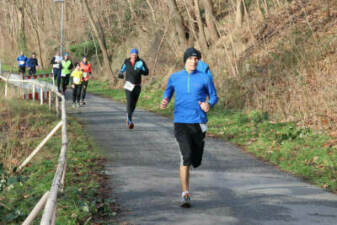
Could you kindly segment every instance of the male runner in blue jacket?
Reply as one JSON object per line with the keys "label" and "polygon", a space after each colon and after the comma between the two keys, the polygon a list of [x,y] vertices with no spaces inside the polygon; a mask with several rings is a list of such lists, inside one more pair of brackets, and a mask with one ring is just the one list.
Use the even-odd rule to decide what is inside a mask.
{"label": "male runner in blue jacket", "polygon": [[165,109],[174,94],[175,94],[174,112],[174,130],[176,139],[179,144],[181,154],[180,177],[182,192],[182,201],[180,207],[191,207],[189,189],[189,169],[191,165],[196,168],[201,165],[202,158],[204,147],[204,140],[207,128],[207,112],[217,103],[218,99],[214,85],[213,80],[211,75],[197,69],[198,62],[200,57],[199,51],[193,48],[188,48],[184,54],[185,69],[172,74],[169,79],[163,97],[161,104],[161,109]]}
{"label": "male runner in blue jacket", "polygon": [[21,56],[18,56],[16,60],[17,60],[18,63],[19,73],[20,74],[23,76],[24,76],[26,67],[27,57],[25,56],[23,50],[20,55]]}

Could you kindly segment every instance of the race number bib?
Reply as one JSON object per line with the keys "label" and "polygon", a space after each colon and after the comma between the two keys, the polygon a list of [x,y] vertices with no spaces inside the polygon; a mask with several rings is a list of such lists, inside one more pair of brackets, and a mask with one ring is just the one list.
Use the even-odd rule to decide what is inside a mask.
{"label": "race number bib", "polygon": [[25,63],[25,61],[19,61],[19,65],[24,65]]}
{"label": "race number bib", "polygon": [[81,83],[81,79],[77,77],[74,77],[73,79],[73,83],[76,84],[80,84]]}
{"label": "race number bib", "polygon": [[128,81],[126,81],[123,87],[125,89],[129,91],[133,91],[133,90],[135,86],[135,85]]}
{"label": "race number bib", "polygon": [[53,68],[58,69],[60,68],[60,65],[58,64],[53,64]]}
{"label": "race number bib", "polygon": [[88,75],[88,73],[87,72],[83,72],[83,76],[85,79]]}
{"label": "race number bib", "polygon": [[200,124],[201,131],[204,133],[208,130],[208,128],[207,124]]}
{"label": "race number bib", "polygon": [[63,74],[62,72],[61,77],[66,77],[66,74]]}

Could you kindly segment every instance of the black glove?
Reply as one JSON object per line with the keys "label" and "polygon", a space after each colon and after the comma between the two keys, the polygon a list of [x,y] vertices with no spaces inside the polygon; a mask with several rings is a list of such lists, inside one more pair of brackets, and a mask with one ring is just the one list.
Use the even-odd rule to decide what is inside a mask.
{"label": "black glove", "polygon": [[124,79],[124,77],[123,73],[119,72],[118,75],[119,80],[120,79]]}

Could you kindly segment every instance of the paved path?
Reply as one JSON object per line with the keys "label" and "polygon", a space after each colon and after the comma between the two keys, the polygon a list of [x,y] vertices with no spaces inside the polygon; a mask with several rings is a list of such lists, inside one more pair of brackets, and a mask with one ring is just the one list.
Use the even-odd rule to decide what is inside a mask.
{"label": "paved path", "polygon": [[88,95],[88,106],[81,108],[77,115],[82,117],[86,121],[88,131],[102,148],[109,160],[105,170],[111,178],[111,182],[116,196],[123,209],[123,213],[119,216],[121,224],[162,225],[160,224],[205,225],[214,224],[223,225],[337,225],[337,196],[326,192],[317,187],[310,185],[259,161],[241,151],[236,147],[219,139],[207,138],[203,166],[191,172],[191,190],[193,207],[189,209],[182,209],[177,206],[180,198],[180,189],[178,177],[178,170],[179,160],[178,147],[174,138],[171,120],[143,110],[137,110],[135,114],[135,130],[128,130],[125,125],[124,118],[124,105],[104,98]]}

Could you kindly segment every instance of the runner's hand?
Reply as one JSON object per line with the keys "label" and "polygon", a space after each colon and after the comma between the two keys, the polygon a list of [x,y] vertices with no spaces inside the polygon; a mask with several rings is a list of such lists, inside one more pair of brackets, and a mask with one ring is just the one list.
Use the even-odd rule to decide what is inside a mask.
{"label": "runner's hand", "polygon": [[210,107],[210,105],[206,102],[200,102],[199,100],[199,104],[202,110],[207,113],[209,111]]}
{"label": "runner's hand", "polygon": [[119,72],[118,75],[119,80],[120,79],[124,79],[124,77],[123,73]]}
{"label": "runner's hand", "polygon": [[160,109],[166,109],[169,101],[167,97],[161,101]]}
{"label": "runner's hand", "polygon": [[75,86],[76,85],[72,84],[72,88],[75,88]]}

